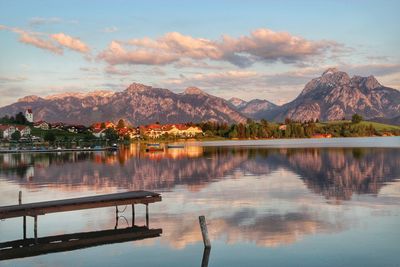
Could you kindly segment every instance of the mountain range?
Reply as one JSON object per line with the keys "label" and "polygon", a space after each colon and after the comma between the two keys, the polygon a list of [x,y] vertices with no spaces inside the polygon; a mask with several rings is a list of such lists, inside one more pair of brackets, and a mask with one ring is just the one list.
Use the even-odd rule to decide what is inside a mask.
{"label": "mountain range", "polygon": [[167,123],[214,121],[229,123],[245,122],[247,118],[256,119],[266,119],[272,121],[282,121],[286,118],[302,121],[313,119],[326,120],[339,120],[343,118],[350,118],[353,114],[357,113],[368,119],[379,121],[398,123],[400,115],[400,91],[382,85],[372,76],[365,77],[355,76],[350,78],[348,74],[333,68],[329,68],[320,77],[313,79],[307,83],[301,93],[292,101],[281,106],[276,105],[266,100],[255,99],[250,101],[246,101],[234,97],[228,100],[208,94],[196,87],[190,87],[181,93],[175,93],[167,89],[156,88],[142,84],[134,83],[124,90],[119,92],[105,91],[96,91],[88,93],[70,93],[41,97],[33,95],[22,98],[15,103],[0,108],[0,116],[13,115],[28,108],[33,110],[35,121],[42,120],[53,122],[77,123],[88,125],[100,121],[115,121],[121,118],[134,125],[142,125],[156,122]]}

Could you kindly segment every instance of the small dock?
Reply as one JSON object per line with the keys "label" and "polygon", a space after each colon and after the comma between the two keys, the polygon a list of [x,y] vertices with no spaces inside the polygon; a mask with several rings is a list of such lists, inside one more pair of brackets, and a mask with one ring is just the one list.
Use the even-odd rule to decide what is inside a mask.
{"label": "small dock", "polygon": [[80,210],[115,206],[116,214],[117,219],[119,214],[118,206],[123,205],[132,205],[132,226],[135,225],[135,204],[142,204],[146,206],[146,227],[149,228],[149,216],[148,205],[151,203],[162,201],[161,195],[157,193],[148,191],[132,191],[127,192],[92,196],[59,200],[22,204],[21,201],[21,191],[19,197],[19,203],[21,204],[0,207],[0,219],[5,219],[19,217],[23,217],[23,238],[26,239],[26,217],[30,216],[34,218],[34,234],[35,242],[38,243],[37,230],[37,219],[39,215],[44,215],[50,213],[73,211]]}
{"label": "small dock", "polygon": [[36,216],[50,213],[70,211],[106,207],[124,205],[144,204],[147,206],[147,204],[161,201],[161,196],[157,193],[146,191],[132,191],[128,192],[93,196],[68,199],[32,203],[13,205],[0,207],[0,219],[4,219],[25,216]]}

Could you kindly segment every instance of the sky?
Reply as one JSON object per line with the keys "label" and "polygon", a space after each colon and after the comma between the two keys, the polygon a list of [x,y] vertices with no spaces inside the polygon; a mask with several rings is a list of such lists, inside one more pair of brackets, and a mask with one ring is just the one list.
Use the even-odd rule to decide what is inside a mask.
{"label": "sky", "polygon": [[140,83],[179,92],[190,86],[198,87],[208,93],[225,98],[237,97],[247,100],[256,98],[269,100],[277,104],[283,104],[292,100],[299,94],[309,80],[319,76],[329,67],[335,67],[352,75],[373,75],[385,86],[400,89],[400,15],[400,1],[206,1],[88,1],[36,1],[0,0],[0,106],[8,105],[27,95],[37,95],[43,97],[54,94],[78,92],[82,93],[99,90],[122,91],[132,83]]}

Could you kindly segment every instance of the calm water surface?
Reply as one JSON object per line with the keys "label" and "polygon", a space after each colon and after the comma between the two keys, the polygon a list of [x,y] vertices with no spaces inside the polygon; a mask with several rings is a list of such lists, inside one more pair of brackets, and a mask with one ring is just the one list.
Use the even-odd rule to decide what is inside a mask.
{"label": "calm water surface", "polygon": [[[184,148],[169,149],[164,152],[146,153],[140,145],[132,145],[115,152],[32,154],[0,154],[0,206],[18,204],[18,190],[23,192],[24,203],[144,189],[161,192],[163,201],[150,205],[150,228],[162,228],[162,237],[97,246],[83,249],[19,259],[0,261],[0,266],[200,266],[203,255],[203,245],[198,223],[198,215],[206,215],[212,246],[208,266],[400,266],[400,138],[374,138],[317,140],[251,141],[187,143]],[[115,207],[98,209],[39,215],[38,232],[39,237],[113,229],[116,224]],[[22,218],[0,220],[0,242],[22,239]],[[118,228],[131,227],[131,210],[128,206],[118,219]],[[136,205],[136,225],[145,225],[145,211],[143,205]],[[33,221],[28,217],[28,237],[33,236]]]}

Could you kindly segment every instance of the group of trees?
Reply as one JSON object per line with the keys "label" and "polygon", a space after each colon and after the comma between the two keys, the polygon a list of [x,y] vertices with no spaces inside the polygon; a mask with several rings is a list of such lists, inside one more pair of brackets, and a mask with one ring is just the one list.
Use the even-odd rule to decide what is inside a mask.
{"label": "group of trees", "polygon": [[0,124],[13,124],[26,125],[30,125],[31,123],[27,121],[26,117],[25,116],[21,111],[14,116],[9,116],[7,115],[1,118],[0,119]]}
{"label": "group of trees", "polygon": [[374,127],[372,124],[363,124],[359,123],[364,119],[359,114],[353,114],[351,122],[346,121],[327,123],[321,123],[317,120],[313,120],[302,122],[294,121],[289,118],[285,119],[285,124],[280,125],[263,120],[257,122],[249,119],[246,123],[231,124],[214,122],[205,122],[197,124],[202,129],[206,136],[211,137],[236,138],[241,139],[274,138],[307,138],[317,134],[329,134],[335,137],[366,136],[372,136],[381,134]]}
{"label": "group of trees", "polygon": [[295,138],[310,137],[316,133],[316,122],[302,122],[304,123],[288,121],[284,128],[280,127],[280,125],[275,123],[271,123],[265,120],[257,122],[249,119],[246,123],[242,123],[229,125],[225,123],[209,122],[201,123],[197,126],[201,127],[206,136],[216,136],[228,138],[250,139],[263,138]]}

